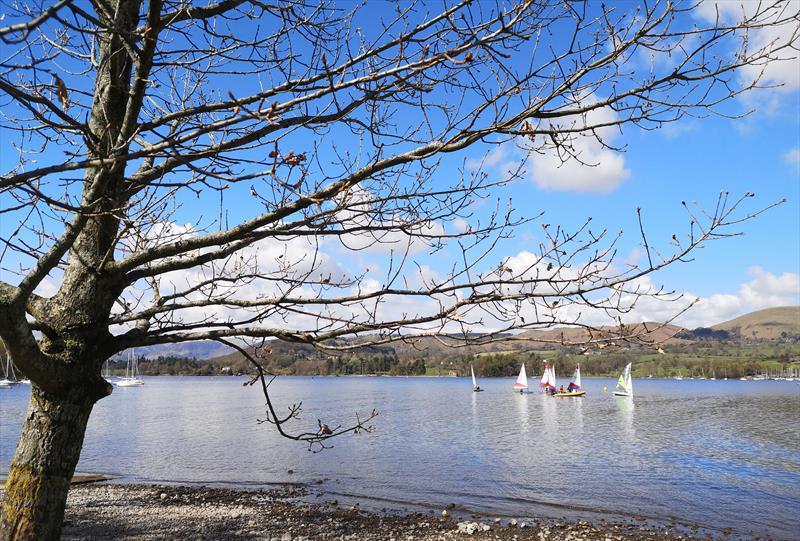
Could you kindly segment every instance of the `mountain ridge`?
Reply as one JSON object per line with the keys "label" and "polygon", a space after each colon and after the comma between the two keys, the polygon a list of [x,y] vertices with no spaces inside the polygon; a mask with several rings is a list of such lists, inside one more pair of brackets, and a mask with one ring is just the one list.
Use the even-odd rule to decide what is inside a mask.
{"label": "mountain ridge", "polygon": [[[545,330],[530,330],[489,343],[457,347],[456,337],[410,336],[404,340],[381,346],[369,346],[364,337],[338,339],[334,343],[344,345],[357,345],[360,341],[365,345],[343,353],[328,352],[309,345],[275,341],[270,341],[273,355],[293,358],[298,361],[339,357],[362,353],[369,347],[371,356],[386,357],[391,349],[400,361],[438,355],[447,357],[508,352],[519,352],[539,348],[557,348],[585,340],[588,332],[582,328],[561,327]],[[757,310],[711,326],[691,329],[676,325],[647,322],[628,325],[627,329],[634,333],[642,332],[646,339],[655,347],[659,344],[672,344],[702,339],[735,339],[754,342],[779,340],[788,337],[800,336],[800,306],[785,306]],[[227,358],[234,359],[242,355],[211,340],[184,344],[168,344],[137,350],[143,357],[154,358],[159,356],[192,357],[203,360],[221,361]],[[618,327],[601,327],[594,333],[595,337],[606,333],[611,337]]]}

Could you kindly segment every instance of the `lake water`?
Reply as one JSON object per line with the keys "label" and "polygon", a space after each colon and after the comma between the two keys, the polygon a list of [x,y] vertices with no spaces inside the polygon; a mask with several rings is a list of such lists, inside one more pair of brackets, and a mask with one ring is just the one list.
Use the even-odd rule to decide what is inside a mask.
{"label": "lake water", "polygon": [[[363,416],[378,408],[375,433],[343,436],[333,441],[335,448],[311,454],[303,444],[280,438],[271,425],[259,425],[255,419],[263,416],[263,398],[258,387],[242,387],[243,377],[149,377],[142,388],[118,388],[94,408],[78,470],[116,475],[122,482],[222,484],[255,487],[284,482],[308,483],[333,497],[379,509],[440,509],[451,501],[461,511],[517,518],[560,517],[596,519],[608,515],[678,521],[693,526],[791,539],[800,537],[800,385],[795,382],[777,382],[638,380],[634,400],[611,396],[614,380],[584,378],[587,397],[565,399],[511,393],[512,379],[482,379],[483,393],[472,393],[469,380],[461,378],[283,377],[273,383],[276,402],[283,407],[302,398],[304,415],[293,428],[315,430],[318,417],[330,425],[351,423],[357,410]],[[0,392],[0,470],[7,471],[25,413],[29,390],[22,385]]]}

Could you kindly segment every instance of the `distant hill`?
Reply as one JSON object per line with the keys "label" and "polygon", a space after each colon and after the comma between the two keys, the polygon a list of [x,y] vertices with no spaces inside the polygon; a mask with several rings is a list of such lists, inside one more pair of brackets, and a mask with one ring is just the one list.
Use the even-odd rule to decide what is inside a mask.
{"label": "distant hill", "polygon": [[766,340],[776,340],[786,337],[795,337],[800,336],[800,306],[793,306],[789,307],[782,307],[770,308],[749,313],[729,321],[714,325],[711,329],[727,331],[744,339],[759,341]]}
{"label": "distant hill", "polygon": [[[142,356],[148,358],[156,358],[160,356],[184,357],[189,358],[204,359],[208,359],[224,355],[232,351],[229,347],[214,341],[204,340],[200,341],[179,343],[170,343],[138,348],[136,350],[137,356]],[[121,353],[117,356],[124,357],[125,353]]]}
{"label": "distant hill", "polygon": [[[550,347],[557,347],[558,343],[574,343],[583,341],[588,338],[587,331],[581,328],[557,328],[545,331],[532,330],[520,334],[517,338],[524,338],[531,341],[534,346],[543,347],[550,345]],[[646,342],[657,344],[672,338],[686,329],[675,325],[667,325],[651,322],[628,325],[626,331]],[[602,336],[604,332],[611,336],[615,336],[619,331],[619,327],[602,327],[592,334],[595,339]]]}
{"label": "distant hill", "polygon": [[[417,373],[425,364],[429,367],[456,366],[477,358],[495,354],[510,354],[528,356],[535,354],[547,355],[547,351],[559,350],[564,353],[578,353],[585,350],[568,344],[585,341],[589,336],[583,328],[556,328],[544,330],[532,330],[514,335],[501,335],[488,343],[459,347],[463,342],[458,337],[445,335],[409,337],[403,341],[377,346],[368,346],[369,336],[336,339],[331,345],[365,345],[342,351],[322,350],[307,344],[271,341],[267,344],[270,352],[264,360],[269,369],[278,373],[312,374],[323,373],[372,373],[376,372]],[[628,326],[626,331],[639,336],[646,343],[652,343],[655,348],[662,343],[666,349],[713,343],[737,343],[800,342],[800,307],[782,307],[757,311],[708,328],[686,329],[678,326],[655,323],[641,323]],[[247,372],[251,369],[242,355],[213,342],[199,342],[186,344],[168,344],[136,352],[151,358],[159,356],[190,357],[208,361],[216,372],[227,366],[235,372]],[[614,340],[608,349],[591,348],[590,352],[610,354],[631,348],[622,341]],[[597,329],[592,336],[599,339],[605,333],[613,337],[619,329],[615,327]],[[652,349],[645,344],[645,350]]]}

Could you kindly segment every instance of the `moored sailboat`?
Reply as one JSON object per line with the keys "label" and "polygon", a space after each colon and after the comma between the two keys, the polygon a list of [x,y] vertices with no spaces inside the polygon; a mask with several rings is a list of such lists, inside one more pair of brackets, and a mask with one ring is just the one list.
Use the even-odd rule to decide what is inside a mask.
{"label": "moored sailboat", "polygon": [[126,367],[125,377],[119,379],[115,384],[119,387],[135,387],[144,385],[144,381],[139,378],[138,367],[138,363],[134,352],[129,352]]}
{"label": "moored sailboat", "polygon": [[522,394],[532,392],[528,390],[528,384],[526,371],[524,362],[521,367],[520,372],[513,386],[514,392],[518,392]]}
{"label": "moored sailboat", "polygon": [[633,397],[633,392],[631,370],[632,363],[628,363],[624,369],[618,380],[614,395],[620,396]]}
{"label": "moored sailboat", "polygon": [[579,363],[576,367],[572,380],[569,385],[566,392],[562,392],[554,394],[554,396],[559,397],[571,397],[584,396],[587,392],[581,388],[581,382],[580,367]]}
{"label": "moored sailboat", "polygon": [[4,388],[8,388],[19,383],[14,372],[13,364],[9,355],[7,353],[6,358],[6,362],[4,368],[4,378],[0,381],[0,385]]}

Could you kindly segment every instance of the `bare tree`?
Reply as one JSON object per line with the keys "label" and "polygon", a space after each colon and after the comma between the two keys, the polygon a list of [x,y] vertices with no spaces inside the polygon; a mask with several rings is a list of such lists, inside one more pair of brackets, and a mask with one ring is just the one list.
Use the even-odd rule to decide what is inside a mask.
{"label": "bare tree", "polygon": [[[57,1],[6,4],[0,84],[3,95],[2,260],[4,281],[0,281],[0,336],[18,368],[33,381],[30,407],[8,477],[2,511],[2,539],[57,539],[66,498],[93,404],[113,391],[100,374],[105,359],[128,348],[211,338],[242,348],[242,339],[281,339],[332,348],[353,347],[334,338],[360,334],[371,343],[387,343],[415,334],[435,335],[447,343],[460,330],[459,344],[490,340],[506,330],[587,324],[581,310],[592,308],[617,317],[643,296],[674,299],[669,292],[641,287],[641,277],[689,256],[704,242],[734,233],[731,226],[755,214],[724,194],[712,212],[689,209],[690,230],[655,248],[641,231],[648,264],[630,267],[614,262],[617,236],[586,223],[575,231],[541,223],[544,239],[532,264],[514,269],[492,249],[530,219],[502,201],[503,187],[523,173],[524,161],[503,180],[494,180],[479,169],[452,165],[457,153],[477,144],[512,142],[531,153],[555,153],[564,160],[585,160],[574,141],[585,136],[607,146],[604,134],[628,124],[651,130],[687,115],[725,114],[722,104],[759,83],[742,78],[796,47],[797,3],[779,1],[749,6],[735,23],[702,24],[691,16],[694,6],[653,1],[619,11],[605,6],[550,0],[414,3],[358,9],[302,0],[221,0],[201,6],[174,0]],[[350,254],[382,248],[386,254],[380,270],[334,261],[325,246]],[[336,431],[320,421],[316,431],[290,435],[274,412],[270,418],[285,435],[318,442],[338,431],[365,428],[364,423]],[[446,252],[453,261],[448,273],[427,274],[419,262]],[[787,29],[788,38],[755,46],[749,36],[768,27]],[[475,201],[496,199],[493,213],[474,212]],[[485,325],[495,333],[470,334]],[[607,339],[589,332],[586,341]],[[632,341],[638,333],[619,331]]]}

